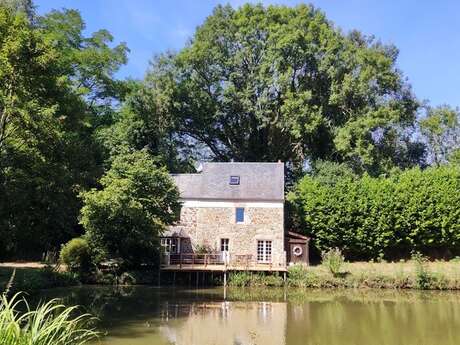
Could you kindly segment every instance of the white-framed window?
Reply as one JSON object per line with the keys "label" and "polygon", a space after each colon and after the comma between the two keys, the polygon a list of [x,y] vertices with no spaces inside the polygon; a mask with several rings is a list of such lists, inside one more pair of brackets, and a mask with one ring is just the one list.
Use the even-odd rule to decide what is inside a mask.
{"label": "white-framed window", "polygon": [[235,217],[236,223],[244,223],[245,219],[245,209],[241,207],[237,207],[235,213]]}
{"label": "white-framed window", "polygon": [[257,261],[261,263],[270,263],[272,258],[272,241],[268,240],[258,240],[257,243]]}
{"label": "white-framed window", "polygon": [[221,247],[221,252],[228,252],[229,250],[229,239],[227,238],[222,238],[220,243]]}
{"label": "white-framed window", "polygon": [[164,237],[166,238],[161,238],[160,241],[162,247],[165,253],[170,254],[178,254],[179,252],[179,239],[176,237]]}

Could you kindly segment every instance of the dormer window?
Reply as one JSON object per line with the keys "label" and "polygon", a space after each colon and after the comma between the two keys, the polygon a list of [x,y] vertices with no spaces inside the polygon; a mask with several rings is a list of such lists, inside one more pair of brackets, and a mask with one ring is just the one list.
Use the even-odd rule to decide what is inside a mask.
{"label": "dormer window", "polygon": [[233,175],[235,176],[230,176],[230,180],[229,184],[232,185],[240,185],[240,176],[237,176]]}

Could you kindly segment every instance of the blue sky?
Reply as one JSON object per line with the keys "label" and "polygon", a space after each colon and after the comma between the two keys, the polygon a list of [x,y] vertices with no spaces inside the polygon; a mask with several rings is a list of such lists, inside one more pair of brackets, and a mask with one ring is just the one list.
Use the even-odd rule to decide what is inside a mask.
{"label": "blue sky", "polygon": [[[448,104],[460,107],[460,1],[442,0],[399,0],[362,1],[356,0],[318,0],[309,2],[323,10],[329,19],[333,21],[346,32],[355,28],[366,34],[371,34],[385,43],[394,43],[400,50],[398,65],[410,82],[417,97],[422,100],[429,100],[431,105]],[[240,0],[221,1],[213,0],[35,0],[39,13],[45,13],[51,9],[70,8],[79,9],[87,25],[87,31],[92,32],[102,28],[108,29],[115,37],[116,42],[125,41],[130,49],[129,62],[119,73],[120,77],[130,76],[136,78],[142,78],[148,66],[149,60],[156,54],[169,50],[179,50],[193,34],[196,26],[200,25],[218,3],[231,3],[235,8],[248,1]],[[280,0],[278,1],[255,1],[257,2],[294,5],[302,1]]]}

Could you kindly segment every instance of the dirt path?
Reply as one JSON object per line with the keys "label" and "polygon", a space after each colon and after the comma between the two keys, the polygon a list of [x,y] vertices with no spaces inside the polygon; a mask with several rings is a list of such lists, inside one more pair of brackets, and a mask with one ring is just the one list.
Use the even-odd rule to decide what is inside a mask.
{"label": "dirt path", "polygon": [[40,262],[0,262],[0,267],[11,268],[35,268],[37,269],[45,267],[47,265]]}

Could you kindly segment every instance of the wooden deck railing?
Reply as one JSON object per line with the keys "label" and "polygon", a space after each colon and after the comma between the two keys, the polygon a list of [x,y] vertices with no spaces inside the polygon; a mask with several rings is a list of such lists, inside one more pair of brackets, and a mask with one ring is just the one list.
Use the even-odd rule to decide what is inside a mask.
{"label": "wooden deck railing", "polygon": [[270,269],[280,266],[285,266],[285,263],[281,262],[276,264],[276,265],[271,262],[258,262],[254,256],[249,254],[233,254],[231,255],[219,253],[207,254],[181,253],[183,254],[164,254],[162,262],[162,266],[178,266],[179,269],[192,267],[195,266],[199,266],[203,267],[221,265],[226,267],[224,268],[232,268],[236,267],[240,269],[250,269],[257,266],[260,267],[264,266]]}
{"label": "wooden deck railing", "polygon": [[165,256],[165,260],[166,259],[164,263],[168,265],[179,265],[180,267],[183,265],[205,265],[203,266],[212,265],[224,265],[225,263],[222,254],[170,254]]}

